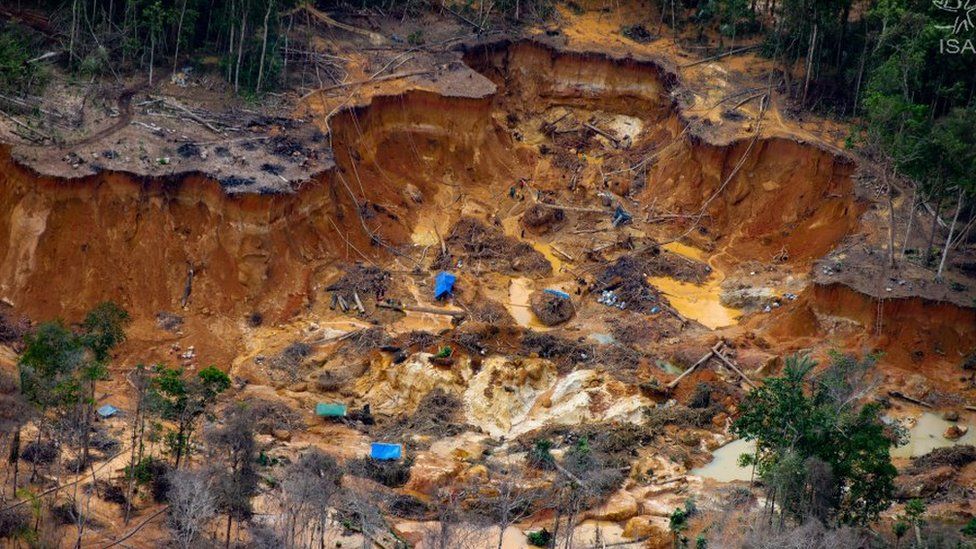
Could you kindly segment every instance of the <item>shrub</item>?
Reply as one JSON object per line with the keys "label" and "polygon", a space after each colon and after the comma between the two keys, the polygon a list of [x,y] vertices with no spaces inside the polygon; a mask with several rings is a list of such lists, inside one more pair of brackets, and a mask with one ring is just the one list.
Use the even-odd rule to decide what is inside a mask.
{"label": "shrub", "polygon": [[405,485],[409,477],[413,459],[409,457],[400,460],[382,461],[365,458],[351,460],[347,465],[347,472],[351,475],[369,479],[391,488],[395,488]]}
{"label": "shrub", "polygon": [[34,48],[27,35],[14,28],[5,28],[0,33],[0,92],[6,93],[23,94],[32,93],[41,87],[47,78],[41,63],[27,63],[36,53]]}
{"label": "shrub", "polygon": [[12,539],[24,536],[30,531],[30,515],[24,507],[15,509],[8,509],[0,511],[0,539]]}
{"label": "shrub", "polygon": [[538,547],[548,547],[552,539],[552,534],[547,529],[543,528],[542,530],[527,533],[527,540],[530,545]]}

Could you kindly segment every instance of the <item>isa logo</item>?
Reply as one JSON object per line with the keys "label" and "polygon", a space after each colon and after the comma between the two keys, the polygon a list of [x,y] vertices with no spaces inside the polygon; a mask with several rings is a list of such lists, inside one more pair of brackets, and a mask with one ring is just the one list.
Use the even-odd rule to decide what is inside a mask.
{"label": "isa logo", "polygon": [[966,54],[971,55],[976,55],[976,44],[973,37],[976,26],[976,0],[933,0],[933,4],[938,8],[954,16],[954,22],[950,25],[940,25],[936,27],[948,31],[951,36],[940,39],[940,53],[954,55]]}

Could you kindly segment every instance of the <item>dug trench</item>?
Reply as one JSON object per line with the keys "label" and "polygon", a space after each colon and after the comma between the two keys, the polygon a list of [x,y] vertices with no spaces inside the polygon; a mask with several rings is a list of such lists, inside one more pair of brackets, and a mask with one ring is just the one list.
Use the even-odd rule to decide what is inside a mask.
{"label": "dug trench", "polygon": [[[344,259],[361,259],[354,249],[372,256],[389,251],[376,242],[405,245],[419,222],[433,211],[455,220],[469,201],[488,210],[521,177],[543,192],[565,187],[572,177],[563,151],[540,154],[532,139],[514,140],[511,125],[525,126],[571,110],[573,119],[592,113],[637,121],[628,154],[605,160],[591,156],[582,169],[581,180],[643,154],[657,152],[658,159],[642,173],[608,176],[602,185],[620,195],[629,194],[638,209],[692,213],[720,186],[749,145],[744,141],[716,147],[687,134],[670,94],[670,76],[653,63],[615,60],[600,55],[562,54],[529,41],[470,50],[464,60],[495,81],[499,91],[479,98],[441,96],[422,91],[376,97],[368,105],[343,110],[331,119],[337,168],[300,185],[293,194],[241,195],[197,173],[150,179],[111,171],[77,179],[44,178],[19,165],[2,149],[0,294],[32,317],[74,316],[98,300],[114,296],[135,312],[180,308],[190,268],[194,269],[189,309],[233,316],[259,307],[278,320],[291,316],[312,297],[309,285],[321,265]],[[706,249],[722,247],[734,260],[767,259],[784,247],[797,268],[824,253],[857,226],[860,209],[850,185],[851,163],[815,146],[781,138],[759,139],[735,176],[709,204],[699,228],[687,240]],[[452,191],[465,197],[446,210],[434,199]],[[418,189],[424,203],[416,204],[404,189]]]}
{"label": "dug trench", "polygon": [[[376,413],[413,412],[429,392],[439,388],[464,401],[466,420],[493,437],[509,441],[547,426],[602,419],[631,420],[653,401],[650,383],[674,375],[658,366],[687,366],[716,343],[716,333],[695,321],[694,310],[676,311],[644,278],[674,278],[696,287],[708,276],[716,293],[725,286],[715,276],[744,280],[758,272],[776,274],[771,287],[800,295],[771,314],[751,314],[719,335],[740,346],[739,363],[756,371],[780,352],[809,348],[822,340],[886,351],[915,372],[944,374],[961,360],[974,336],[973,310],[953,304],[887,300],[892,315],[878,336],[871,330],[873,299],[848,288],[808,284],[811,264],[860,229],[867,202],[855,193],[853,161],[831,148],[763,129],[761,118],[753,121],[752,133],[722,142],[705,137],[698,123],[684,119],[679,78],[662,63],[559,50],[533,41],[472,45],[461,51],[447,88],[400,91],[330,113],[312,97],[304,106],[331,135],[335,167],[282,194],[244,194],[198,173],[154,179],[111,171],[72,180],[40,176],[15,161],[7,148],[0,149],[0,299],[31,318],[76,320],[92,305],[107,298],[117,301],[137,317],[123,362],[172,360],[172,344],[196,346],[187,366],[215,363],[251,385],[251,395],[284,397],[306,412],[323,394],[373,406]],[[355,263],[389,271],[393,281],[369,292],[428,307],[433,266],[459,272],[457,303],[450,310],[479,317],[470,330],[455,329],[450,317],[382,311],[364,288],[367,314],[337,312],[326,291]],[[552,287],[573,297],[576,315],[551,333],[525,313],[530,293]],[[658,303],[637,314],[601,295],[600,279],[614,266]],[[273,380],[267,356],[297,356],[294,366],[316,359],[314,366]],[[429,355],[450,340],[468,356],[442,357],[457,367],[431,369]],[[668,258],[659,274],[625,259],[643,254]],[[353,354],[336,353],[329,342],[358,329]],[[631,361],[626,375],[609,374],[595,367],[600,360]],[[334,428],[327,432],[350,442],[342,451],[359,452],[366,439]],[[176,335],[157,323],[168,314],[184,319]],[[905,350],[906,343],[936,338],[922,356]],[[611,225],[617,206],[634,218],[630,224]],[[383,344],[412,352],[408,358],[374,350]],[[486,253],[481,242],[507,242],[505,250]],[[288,354],[286,346],[307,339],[310,349]],[[677,397],[686,401],[691,389],[680,388]],[[472,243],[471,227],[485,228]],[[715,381],[713,371],[693,379]]]}
{"label": "dug trench", "polygon": [[[32,318],[75,317],[101,299],[114,298],[131,310],[146,315],[175,310],[234,319],[257,310],[273,321],[287,320],[315,301],[322,270],[337,262],[390,255],[389,248],[405,245],[434,212],[442,235],[463,212],[500,217],[494,206],[518,179],[528,180],[539,193],[556,193],[571,187],[584,194],[585,183],[628,199],[639,215],[651,219],[661,212],[700,221],[688,231],[688,222],[651,224],[646,236],[664,239],[687,231],[685,242],[717,254],[726,267],[750,260],[768,261],[781,252],[798,273],[856,229],[863,206],[855,197],[850,179],[853,163],[816,145],[776,136],[712,146],[689,130],[678,107],[676,77],[658,64],[585,53],[563,53],[534,42],[499,43],[467,48],[468,80],[487,77],[494,86],[478,83],[475,94],[442,95],[419,90],[374,98],[368,105],[343,109],[330,120],[337,167],[300,186],[293,194],[240,195],[197,173],[150,179],[110,171],[78,179],[41,178],[12,160],[7,149],[1,149],[0,296]],[[587,152],[581,129],[588,120],[617,126],[630,146],[616,154],[602,154],[599,135]],[[580,142],[561,150],[543,144],[545,125],[556,138]],[[654,157],[638,168],[640,158]]]}

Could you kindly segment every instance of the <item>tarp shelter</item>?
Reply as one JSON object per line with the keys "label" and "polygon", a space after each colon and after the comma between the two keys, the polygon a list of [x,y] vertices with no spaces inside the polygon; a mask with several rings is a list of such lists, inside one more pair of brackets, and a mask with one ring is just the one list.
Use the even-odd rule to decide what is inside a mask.
{"label": "tarp shelter", "polygon": [[545,289],[544,291],[549,294],[556,296],[563,299],[570,299],[570,295],[565,292],[559,290],[551,289]]}
{"label": "tarp shelter", "polygon": [[119,411],[117,408],[109,404],[106,404],[97,409],[98,415],[102,418],[108,418],[116,415]]}
{"label": "tarp shelter", "polygon": [[435,278],[435,284],[434,297],[439,300],[452,294],[455,282],[456,282],[456,276],[448,272],[440,271]]}
{"label": "tarp shelter", "polygon": [[379,443],[375,442],[371,443],[370,456],[372,459],[379,460],[397,460],[402,458],[402,444]]}
{"label": "tarp shelter", "polygon": [[317,416],[324,417],[345,417],[347,413],[347,408],[345,404],[337,403],[317,403],[315,410]]}

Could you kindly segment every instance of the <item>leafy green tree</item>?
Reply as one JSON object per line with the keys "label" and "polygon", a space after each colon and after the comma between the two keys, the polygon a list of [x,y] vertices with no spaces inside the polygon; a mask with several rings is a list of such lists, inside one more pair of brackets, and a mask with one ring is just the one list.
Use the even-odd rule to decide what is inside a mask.
{"label": "leafy green tree", "polygon": [[82,341],[94,354],[94,360],[105,362],[109,357],[110,351],[126,340],[125,329],[131,320],[128,312],[114,302],[106,301],[95,306],[86,316],[82,324]]}
{"label": "leafy green tree", "polygon": [[170,451],[174,458],[174,467],[178,469],[185,455],[189,452],[197,418],[206,412],[218,395],[230,387],[230,380],[227,374],[213,366],[202,369],[194,376],[186,377],[182,368],[169,368],[158,364],[154,370],[150,396],[153,407],[165,418],[176,422],[177,430],[167,433],[166,441]]}
{"label": "leafy green tree", "polygon": [[20,358],[19,365],[21,381],[21,389],[26,398],[43,412],[61,403],[74,401],[78,386],[75,374],[84,365],[86,350],[77,336],[60,321],[42,323],[35,332],[25,337],[25,348]]}
{"label": "leafy green tree", "polygon": [[879,513],[890,505],[894,491],[893,482],[896,472],[890,461],[889,450],[891,443],[880,420],[880,410],[877,404],[858,403],[864,393],[863,382],[873,363],[870,357],[863,362],[840,355],[833,355],[831,364],[820,377],[810,375],[816,363],[806,356],[796,355],[787,358],[783,376],[767,379],[764,385],[750,392],[740,407],[740,416],[733,425],[734,432],[744,439],[757,441],[757,454],[743,459],[754,464],[783,520],[791,518],[801,522],[810,515],[847,524],[866,524],[876,519]]}
{"label": "leafy green tree", "polygon": [[962,527],[961,531],[965,536],[972,537],[976,537],[976,518],[972,518]]}
{"label": "leafy green tree", "polygon": [[924,517],[926,510],[926,506],[922,500],[916,498],[908,501],[905,506],[904,514],[899,517],[901,521],[910,525],[913,529],[916,540],[916,547],[923,547],[921,529],[925,522]]}
{"label": "leafy green tree", "polygon": [[895,546],[896,548],[900,546],[901,540],[908,531],[910,527],[908,523],[898,520],[893,524],[892,529],[893,534],[896,540]]}
{"label": "leafy green tree", "polygon": [[9,94],[26,94],[35,92],[46,82],[46,75],[42,65],[29,62],[36,52],[36,49],[27,35],[13,26],[6,28],[0,29],[0,93]]}
{"label": "leafy green tree", "polygon": [[669,528],[672,534],[674,548],[686,547],[688,541],[684,534],[688,527],[689,514],[684,508],[676,508],[669,517]]}

